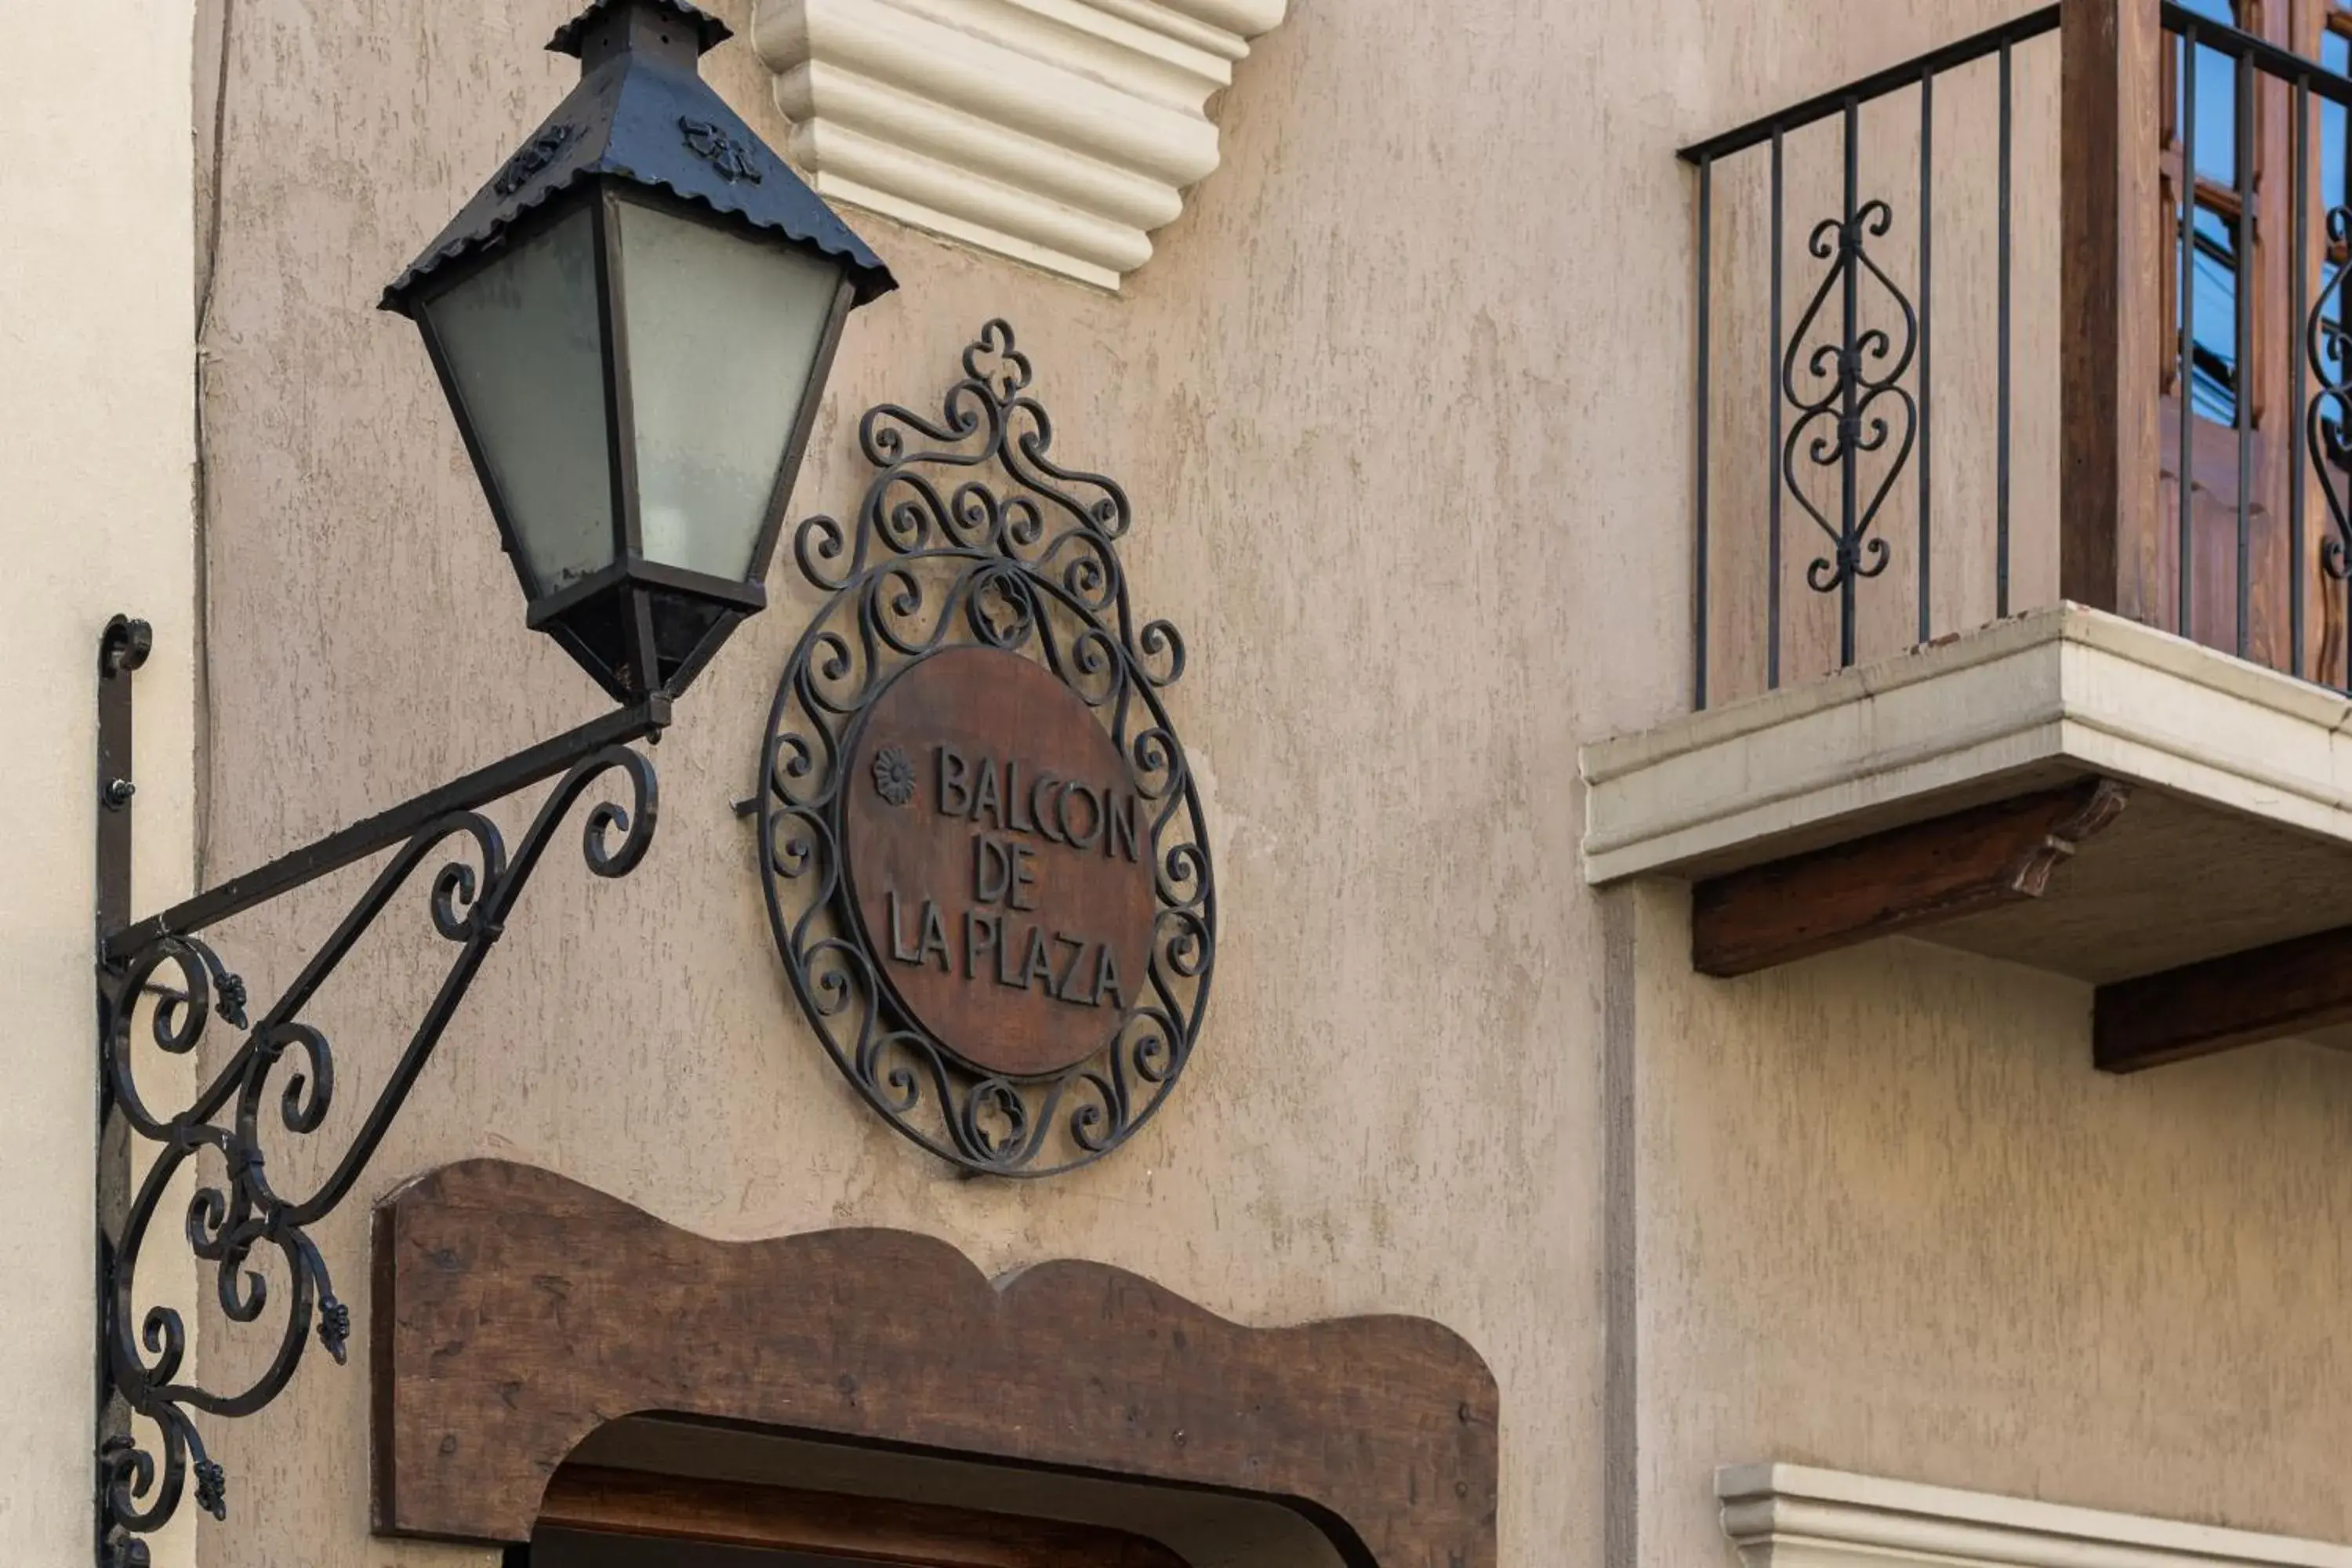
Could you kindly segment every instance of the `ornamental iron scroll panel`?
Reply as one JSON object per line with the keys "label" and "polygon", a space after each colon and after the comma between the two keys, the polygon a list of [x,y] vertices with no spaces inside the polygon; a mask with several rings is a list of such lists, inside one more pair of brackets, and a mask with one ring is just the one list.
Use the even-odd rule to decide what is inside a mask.
{"label": "ornamental iron scroll panel", "polygon": [[[1869,253],[1867,240],[1885,237],[1894,224],[1894,209],[1884,200],[1871,200],[1841,219],[1823,220],[1811,232],[1807,249],[1815,258],[1831,262],[1788,344],[1781,366],[1781,394],[1796,412],[1780,452],[1781,474],[1790,493],[1830,541],[1830,553],[1811,561],[1805,576],[1811,590],[1840,595],[1840,665],[1853,665],[1856,649],[1856,585],[1883,573],[1890,561],[1889,545],[1871,531],[1910,458],[1917,430],[1917,402],[1902,383],[1918,351],[1918,321],[1909,299]],[[1862,284],[1874,279],[1900,312],[1900,338],[1882,328],[1860,326]],[[1798,460],[1801,449],[1817,468],[1836,470],[1836,521],[1808,489]],[[1835,338],[1806,348],[1834,294],[1841,303]],[[1859,471],[1863,457],[1885,451],[1900,432],[1894,451],[1874,488]]]}
{"label": "ornamental iron scroll panel", "polygon": [[[787,975],[820,1042],[857,1092],[908,1140],[971,1173],[1034,1178],[1085,1166],[1120,1145],[1157,1112],[1187,1065],[1199,1035],[1213,967],[1217,915],[1202,805],[1162,695],[1184,672],[1184,642],[1168,621],[1139,620],[1117,544],[1132,522],[1129,498],[1115,480],[1055,463],[1052,418],[1029,390],[1034,370],[1006,321],[991,321],[967,348],[936,423],[896,404],[869,408],[859,425],[861,451],[877,472],[850,526],[820,515],[799,525],[793,555],[803,577],[828,596],[797,646],[779,683],[763,746],[756,800],[761,876],[774,938]],[[977,1068],[935,1035],[894,996],[852,901],[844,819],[859,722],[896,676],[932,656],[961,647],[999,650],[1036,660],[1082,700],[1110,737],[1149,815],[1153,912],[1147,981],[1096,1054],[1063,1070],[1026,1078]]]}
{"label": "ornamental iron scroll panel", "polygon": [[[148,1538],[172,1520],[188,1496],[217,1520],[227,1517],[227,1476],[209,1453],[195,1418],[252,1415],[289,1384],[312,1338],[338,1364],[346,1361],[352,1320],[310,1230],[342,1205],[388,1131],[558,832],[583,799],[600,795],[582,826],[587,869],[605,879],[627,876],[647,854],[656,822],[657,785],[651,762],[630,742],[656,737],[670,717],[666,696],[614,713],[362,823],[147,921],[128,924],[131,681],[152,641],[144,623],[116,617],[100,653],[100,967],[101,1129],[121,1129],[146,1160],[142,1174],[117,1155],[114,1197],[100,1197],[99,1553],[100,1568],[148,1568]],[[336,1100],[336,1061],[327,1035],[304,1017],[323,984],[430,867],[423,900],[434,931],[452,948],[442,980],[352,1140],[325,1178],[300,1194],[281,1191],[269,1168],[281,1133],[298,1141],[319,1133]],[[180,1232],[228,1323],[243,1326],[282,1313],[274,1352],[263,1371],[236,1387],[218,1388],[184,1374],[189,1336],[180,1311],[162,1304],[137,1314],[137,1272],[159,1214],[179,1179],[195,1185]],[[250,1019],[247,988],[199,931],[388,848],[394,852],[284,994]],[[163,1058],[194,1058],[215,1019],[244,1037],[183,1106],[162,1110],[141,1091],[142,1043]],[[513,847],[482,808],[551,777],[558,780]],[[274,1253],[289,1289],[281,1301],[255,1262]],[[152,1426],[152,1436],[136,1435],[132,1416]]]}
{"label": "ornamental iron scroll panel", "polygon": [[[2307,317],[2305,353],[2315,385],[2305,410],[2306,447],[2333,528],[2333,533],[2320,542],[2319,562],[2324,573],[2339,583],[2352,578],[2352,312],[2347,312],[2347,289],[2352,287],[2352,266],[2338,265],[2316,295]],[[2352,253],[2352,207],[2338,205],[2326,211],[2325,226],[2329,250]]]}

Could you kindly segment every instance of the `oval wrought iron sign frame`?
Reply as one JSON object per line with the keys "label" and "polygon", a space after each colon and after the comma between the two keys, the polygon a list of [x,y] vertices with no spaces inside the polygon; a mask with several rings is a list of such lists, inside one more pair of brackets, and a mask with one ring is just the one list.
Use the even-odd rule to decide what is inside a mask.
{"label": "oval wrought iron sign frame", "polygon": [[[1206,1010],[1215,953],[1217,909],[1202,803],[1162,693],[1183,675],[1186,647],[1172,624],[1136,618],[1117,544],[1133,520],[1128,496],[1113,479],[1054,463],[1052,418],[1028,390],[1034,370],[1000,319],[966,348],[936,423],[892,403],[867,409],[858,428],[861,451],[876,470],[851,527],[821,514],[798,525],[793,557],[803,578],[825,595],[781,677],[763,742],[756,800],[761,878],[782,964],[814,1032],[854,1089],[901,1134],[940,1157],[973,1173],[1034,1178],[1076,1170],[1118,1148],[1160,1110],[1191,1059]],[[1089,1058],[1053,1074],[1022,1079],[979,1068],[899,1005],[851,900],[844,815],[863,715],[898,674],[941,651],[971,646],[1033,658],[1077,696],[1103,725],[1150,812],[1154,911],[1148,973],[1107,1043]]]}

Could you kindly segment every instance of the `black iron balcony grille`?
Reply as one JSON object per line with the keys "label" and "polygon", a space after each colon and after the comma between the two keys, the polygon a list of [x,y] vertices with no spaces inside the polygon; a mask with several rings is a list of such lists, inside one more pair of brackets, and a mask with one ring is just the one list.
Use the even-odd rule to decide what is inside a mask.
{"label": "black iron balcony grille", "polygon": [[[2345,689],[2352,520],[2352,4],[2340,22],[2274,18],[2263,37],[2237,26],[2231,1],[2064,0],[1685,149],[1696,182],[1694,698],[1698,708],[1947,636],[2064,596],[2122,613],[2298,677]],[[2077,315],[2062,268],[2120,268],[2131,307],[2108,322]],[[2118,492],[2086,499],[2074,447],[2137,455]],[[2146,384],[2126,397],[2082,397],[2081,363],[2146,364]],[[2144,118],[2117,122],[2103,165],[2095,88],[2105,63]],[[2120,159],[2126,211],[2102,228],[2098,198]],[[2150,30],[2139,58],[2114,44],[2117,20]],[[2090,590],[2077,562],[2109,562]],[[2039,312],[2021,332],[2021,297]]]}

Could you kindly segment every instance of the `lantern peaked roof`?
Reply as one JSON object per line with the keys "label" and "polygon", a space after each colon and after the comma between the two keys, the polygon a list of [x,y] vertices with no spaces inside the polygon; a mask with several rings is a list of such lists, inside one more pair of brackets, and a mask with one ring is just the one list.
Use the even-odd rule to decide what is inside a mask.
{"label": "lantern peaked roof", "polygon": [[726,25],[686,0],[596,0],[556,33],[548,48],[582,58],[580,83],[447,227],[384,292],[381,308],[413,315],[416,297],[434,276],[453,262],[501,245],[512,227],[567,191],[597,179],[655,190],[698,205],[751,230],[776,234],[813,247],[844,263],[860,306],[897,287],[887,267],[699,77],[698,57],[732,34]]}

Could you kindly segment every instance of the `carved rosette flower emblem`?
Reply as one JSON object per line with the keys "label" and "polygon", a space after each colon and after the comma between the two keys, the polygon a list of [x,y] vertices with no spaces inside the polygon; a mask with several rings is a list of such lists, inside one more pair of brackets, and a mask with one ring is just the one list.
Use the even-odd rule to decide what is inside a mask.
{"label": "carved rosette flower emblem", "polygon": [[894,746],[883,749],[877,756],[873,770],[877,793],[890,805],[902,807],[911,803],[916,792],[916,780],[913,763],[903,750]]}
{"label": "carved rosette flower emblem", "polygon": [[826,595],[782,674],[763,744],[756,801],[761,879],[778,952],[811,1031],[855,1089],[900,1133],[940,1158],[979,1173],[1034,1178],[1070,1170],[1109,1154],[1155,1116],[1189,1063],[1205,1015],[1215,950],[1216,908],[1203,805],[1165,699],[1184,672],[1185,647],[1174,626],[1139,613],[1118,547],[1131,523],[1129,499],[1114,480],[1056,462],[1054,427],[1008,324],[992,321],[969,348],[934,419],[893,404],[867,410],[858,434],[875,474],[852,521],[814,516],[797,529],[793,554],[802,577]]}

